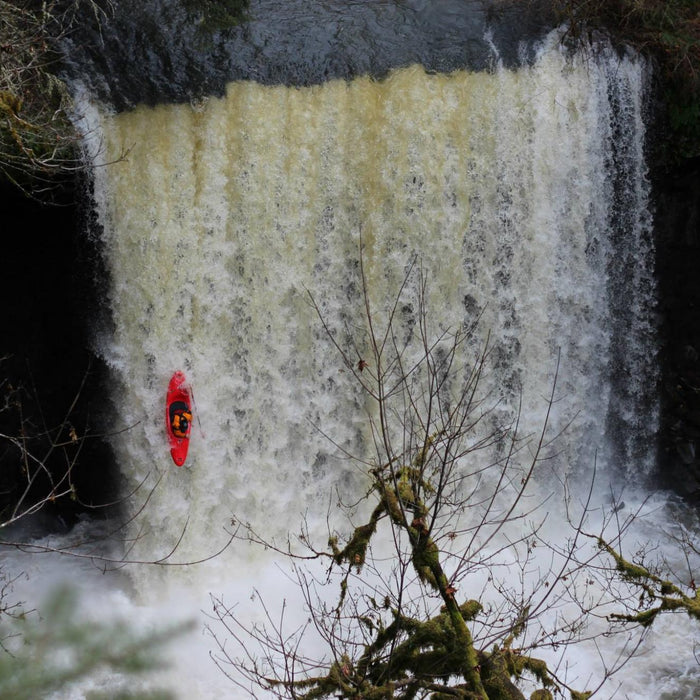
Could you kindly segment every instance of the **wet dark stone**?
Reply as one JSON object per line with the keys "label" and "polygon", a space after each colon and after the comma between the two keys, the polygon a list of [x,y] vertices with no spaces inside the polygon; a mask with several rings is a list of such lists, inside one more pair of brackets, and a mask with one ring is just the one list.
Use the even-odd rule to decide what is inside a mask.
{"label": "wet dark stone", "polygon": [[[74,460],[71,476],[79,500],[64,498],[45,507],[57,514],[56,522],[64,526],[92,505],[114,500],[116,477],[110,450],[99,436],[102,410],[104,368],[90,351],[89,332],[93,304],[97,298],[94,275],[97,269],[94,248],[83,234],[81,209],[74,204],[75,191],[66,183],[53,193],[53,204],[45,204],[29,198],[13,185],[0,184],[0,216],[3,223],[2,275],[4,290],[0,352],[0,430],[5,435],[28,438],[27,448],[42,460],[55,481],[63,476]],[[0,443],[0,517],[3,521],[27,485],[20,449],[4,438]],[[48,477],[38,478],[24,503],[42,498],[49,488]],[[47,431],[56,441],[68,443],[65,447],[53,449]],[[80,452],[71,440],[71,428],[81,440]]]}
{"label": "wet dark stone", "polygon": [[488,70],[499,63],[510,68],[531,61],[535,55],[535,42],[554,26],[544,2],[507,2],[496,4],[491,0],[361,0],[354,2],[343,0],[251,0],[246,19],[242,24],[203,35],[184,2],[169,0],[122,0],[90,27],[86,17],[62,43],[70,75],[87,85],[91,93],[120,110],[142,103],[187,102],[206,95],[222,95],[228,82],[250,79],[263,84],[310,85],[333,79],[349,79],[362,74],[380,78],[395,68],[418,63],[428,71],[449,72],[457,69]]}
{"label": "wet dark stone", "polygon": [[660,309],[662,317],[662,409],[660,475],[662,483],[683,495],[700,502],[700,159],[691,159],[673,171],[658,178],[656,185],[657,275],[660,293]]}

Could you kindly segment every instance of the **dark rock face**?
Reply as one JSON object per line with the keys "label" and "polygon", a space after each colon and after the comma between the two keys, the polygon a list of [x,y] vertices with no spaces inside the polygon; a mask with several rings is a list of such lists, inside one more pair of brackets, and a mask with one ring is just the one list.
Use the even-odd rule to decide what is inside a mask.
{"label": "dark rock face", "polygon": [[669,176],[658,178],[656,219],[657,239],[657,271],[660,293],[660,310],[662,314],[662,410],[660,474],[662,484],[687,497],[700,502],[700,159],[692,159]]}
{"label": "dark rock face", "polygon": [[[103,371],[99,361],[90,353],[88,340],[90,309],[97,297],[94,287],[95,254],[83,233],[80,211],[74,204],[74,193],[69,185],[59,192],[54,204],[46,205],[30,199],[10,184],[0,185],[0,214],[3,224],[2,276],[4,291],[0,347],[0,434],[26,439],[26,449],[42,460],[56,483],[70,468],[77,499],[64,498],[46,508],[55,510],[66,524],[87,506],[113,500],[115,474],[108,448],[98,436],[102,401],[101,390]],[[0,518],[4,520],[28,483],[21,450],[8,439],[0,440]],[[25,504],[43,497],[50,487],[48,475],[41,475],[27,495]],[[52,447],[52,442],[67,443],[60,447]]]}
{"label": "dark rock face", "polygon": [[224,93],[228,81],[251,80],[264,84],[309,85],[332,79],[349,79],[358,75],[384,76],[393,68],[418,63],[429,71],[448,72],[468,66],[471,70],[489,70],[497,61],[510,68],[531,61],[535,54],[535,42],[555,26],[548,2],[493,2],[489,0],[390,0],[386,2],[331,0],[251,0],[242,24],[202,35],[186,1],[169,0],[121,0],[92,27],[87,15],[62,44],[68,77],[76,77],[103,102],[123,111],[141,103],[185,102]]}

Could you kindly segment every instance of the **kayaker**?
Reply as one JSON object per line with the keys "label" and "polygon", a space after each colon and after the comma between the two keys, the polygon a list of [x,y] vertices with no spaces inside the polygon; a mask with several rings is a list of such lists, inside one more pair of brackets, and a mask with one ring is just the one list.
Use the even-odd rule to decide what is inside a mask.
{"label": "kayaker", "polygon": [[178,411],[174,413],[171,424],[171,429],[176,438],[186,438],[188,434],[192,416],[189,411],[183,410],[185,411]]}

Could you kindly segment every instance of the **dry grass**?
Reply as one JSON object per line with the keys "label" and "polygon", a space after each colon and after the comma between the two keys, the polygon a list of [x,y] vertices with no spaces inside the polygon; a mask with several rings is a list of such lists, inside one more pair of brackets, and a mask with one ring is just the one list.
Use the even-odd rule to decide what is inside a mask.
{"label": "dry grass", "polygon": [[54,183],[56,176],[75,169],[78,164],[74,150],[78,138],[69,118],[72,105],[66,86],[54,73],[60,57],[51,49],[51,24],[46,15],[39,14],[12,3],[0,1],[0,173],[26,190],[41,191]]}

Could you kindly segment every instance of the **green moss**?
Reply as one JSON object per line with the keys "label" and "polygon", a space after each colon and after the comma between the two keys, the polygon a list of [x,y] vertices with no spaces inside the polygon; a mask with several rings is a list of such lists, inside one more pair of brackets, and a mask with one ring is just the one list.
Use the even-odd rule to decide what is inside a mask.
{"label": "green moss", "polygon": [[413,484],[407,469],[405,468],[401,470],[401,472],[396,487],[398,496],[403,504],[410,507],[412,505],[416,503],[417,498],[413,488]]}
{"label": "green moss", "polygon": [[619,557],[617,558],[617,568],[622,574],[624,578],[641,580],[647,578],[649,575],[649,571],[643,566],[633,564]]}
{"label": "green moss", "polygon": [[490,654],[482,654],[480,658],[482,678],[489,700],[524,700],[524,697],[517,687],[512,683],[508,657],[509,654],[495,648]]}
{"label": "green moss", "polygon": [[617,570],[621,573],[624,579],[629,580],[643,581],[651,578],[650,572],[643,566],[634,564],[625,559],[601,538],[598,538],[598,546],[609,554],[615,561]]}
{"label": "green moss", "polygon": [[475,600],[469,600],[459,606],[460,612],[465,621],[470,621],[476,618],[479,613],[483,610],[483,607],[479,601]]}
{"label": "green moss", "polygon": [[520,672],[527,671],[533,675],[545,687],[553,686],[554,684],[545,661],[528,656],[520,656]]}
{"label": "green moss", "polygon": [[383,495],[383,501],[386,506],[386,510],[394,522],[400,525],[403,520],[403,511],[398,497],[393,488],[385,488]]}
{"label": "green moss", "polygon": [[249,5],[249,0],[184,0],[184,7],[188,11],[191,21],[196,23],[203,37],[212,33],[224,31],[237,26],[247,19],[247,13]]}
{"label": "green moss", "polygon": [[383,503],[380,503],[372,514],[369,522],[356,528],[344,549],[340,550],[337,545],[337,538],[332,536],[329,540],[329,545],[332,549],[334,561],[339,565],[346,562],[353,566],[361,567],[365,563],[367,549],[369,545],[370,541],[376,530],[378,520],[383,515],[385,511]]}
{"label": "green moss", "polygon": [[659,608],[654,608],[649,610],[640,612],[635,615],[627,617],[630,621],[638,622],[642,627],[648,627],[654,620],[659,612]]}

